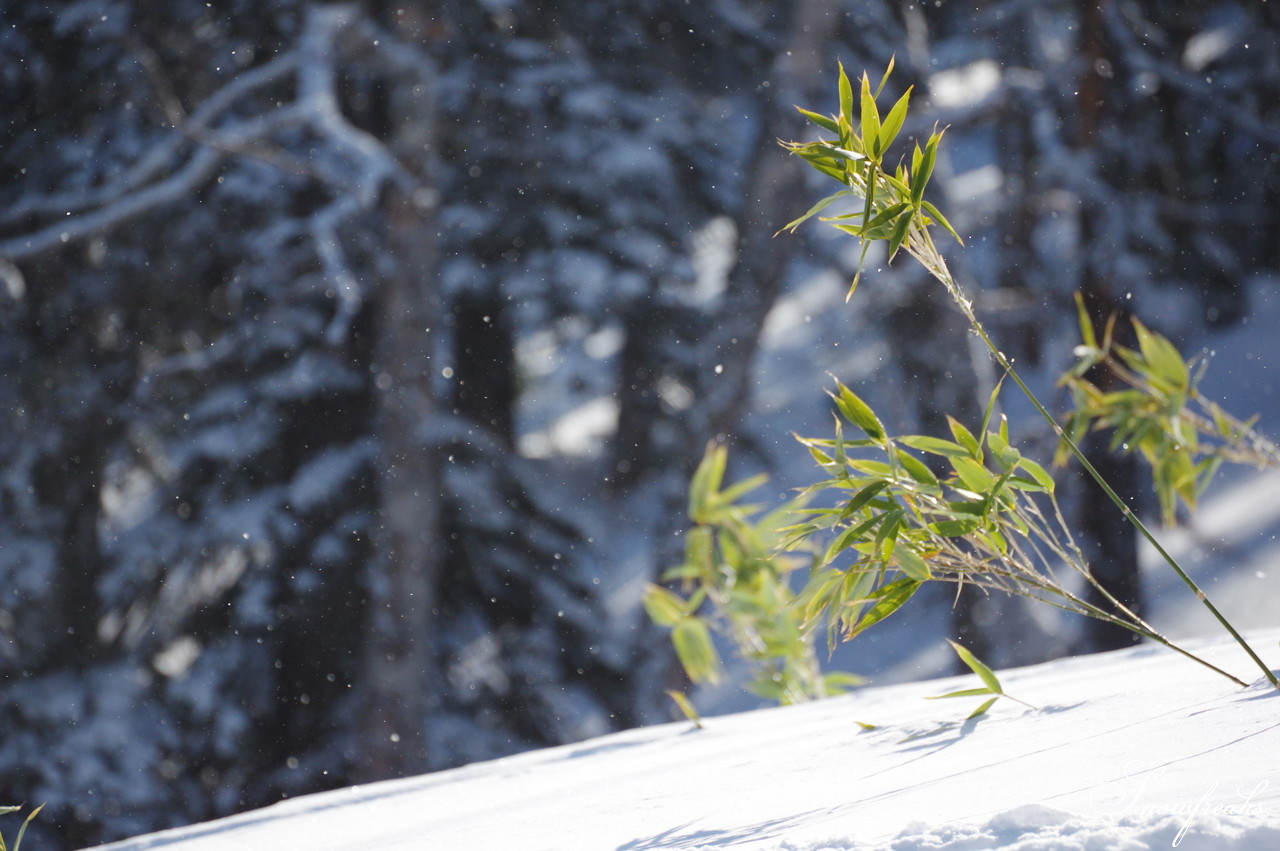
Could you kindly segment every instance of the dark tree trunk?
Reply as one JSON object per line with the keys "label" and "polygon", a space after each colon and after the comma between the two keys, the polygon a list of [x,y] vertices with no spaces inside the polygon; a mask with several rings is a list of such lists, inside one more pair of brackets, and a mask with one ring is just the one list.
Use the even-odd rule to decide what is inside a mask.
{"label": "dark tree trunk", "polygon": [[[1143,613],[1136,530],[1091,480],[1085,483],[1076,526],[1081,532],[1081,547],[1095,576],[1114,596],[1139,615]],[[1112,65],[1103,17],[1106,0],[1082,0],[1080,48],[1085,70],[1079,87],[1076,143],[1082,149],[1093,147],[1111,104],[1108,82]],[[1115,236],[1099,230],[1097,217],[1087,201],[1081,215],[1081,240],[1084,259],[1082,290],[1094,327],[1100,327],[1123,306],[1114,295],[1107,262],[1116,247],[1106,243]],[[1088,460],[1123,498],[1132,498],[1137,481],[1136,458],[1108,451],[1105,437],[1094,437],[1084,447]],[[1085,620],[1083,643],[1089,650],[1097,651],[1128,646],[1138,639],[1135,634],[1114,625],[1090,618]],[[1107,608],[1092,587],[1086,599]],[[1094,375],[1105,391],[1113,379]],[[1115,326],[1122,331],[1128,324],[1125,316],[1120,315]]]}
{"label": "dark tree trunk", "polygon": [[454,365],[453,390],[454,413],[472,420],[489,428],[502,445],[509,449],[513,448],[515,431],[514,408],[517,391],[514,343],[501,296],[492,293],[468,294],[459,297],[453,308]]}
{"label": "dark tree trunk", "polygon": [[[431,638],[444,554],[440,441],[430,433],[442,418],[435,392],[433,349],[441,319],[438,288],[437,208],[428,188],[411,193],[396,186],[385,191],[382,204],[389,250],[396,259],[393,272],[381,282],[376,321],[377,410],[374,419],[379,447],[377,467],[380,540],[370,579],[371,602],[366,633],[363,708],[356,778],[370,780],[421,773],[430,767],[426,723],[439,692],[439,653]],[[422,79],[420,67],[399,84],[385,106],[392,126],[389,147],[420,180],[431,181],[437,148],[434,79]],[[395,33],[410,44],[423,45],[431,22],[424,15],[414,14],[399,17]]]}

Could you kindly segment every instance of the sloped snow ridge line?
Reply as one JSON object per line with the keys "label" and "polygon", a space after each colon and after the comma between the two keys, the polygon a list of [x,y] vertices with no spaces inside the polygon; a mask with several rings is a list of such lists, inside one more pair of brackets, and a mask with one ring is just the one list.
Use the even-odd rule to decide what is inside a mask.
{"label": "sloped snow ridge line", "polygon": [[[104,846],[113,851],[324,851],[428,849],[479,851],[631,851],[726,849],[737,851],[1067,851],[1136,851],[1161,848],[1202,851],[1276,851],[1280,842],[1280,693],[1261,678],[1245,689],[1161,647],[1146,646],[998,672],[1004,690],[1035,709],[1002,699],[985,716],[969,720],[970,700],[924,700],[977,684],[974,676],[882,686],[808,704],[705,718],[701,730],[682,722],[637,729],[443,772],[287,800],[262,810]],[[1229,640],[1188,642],[1188,649],[1235,673],[1248,675],[1249,659]],[[1248,636],[1268,665],[1280,662],[1280,630]]]}

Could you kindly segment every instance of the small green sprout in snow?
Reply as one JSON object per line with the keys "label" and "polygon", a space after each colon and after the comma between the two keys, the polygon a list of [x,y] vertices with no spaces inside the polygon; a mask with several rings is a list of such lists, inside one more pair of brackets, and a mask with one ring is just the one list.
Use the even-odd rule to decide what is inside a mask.
{"label": "small green sprout in snow", "polygon": [[999,698],[1006,697],[1032,709],[1036,708],[1006,693],[993,670],[976,657],[966,648],[948,638],[948,642],[960,658],[983,681],[984,686],[979,688],[965,689],[931,697],[927,699],[939,699],[967,697],[991,696],[974,710],[967,719],[973,719],[985,714]]}

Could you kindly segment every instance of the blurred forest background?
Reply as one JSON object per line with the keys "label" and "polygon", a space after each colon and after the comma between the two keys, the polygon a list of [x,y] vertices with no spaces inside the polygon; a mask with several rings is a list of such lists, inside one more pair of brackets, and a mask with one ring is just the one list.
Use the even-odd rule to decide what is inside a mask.
{"label": "blurred forest background", "polygon": [[[774,471],[807,458],[753,423],[767,388],[797,381],[820,407],[825,368],[893,403],[896,431],[936,430],[944,412],[975,420],[991,366],[969,351],[960,322],[906,262],[868,276],[852,306],[841,304],[857,251],[853,240],[771,235],[827,191],[775,144],[809,134],[792,105],[832,112],[836,60],[876,77],[896,53],[890,97],[915,84],[911,135],[950,124],[936,199],[970,244],[953,262],[1003,347],[1045,383],[1070,360],[1073,291],[1084,290],[1097,314],[1158,303],[1176,335],[1247,316],[1251,281],[1280,262],[1280,3],[1264,0],[445,0],[431,2],[12,0],[0,12],[0,804],[48,802],[27,843],[67,849],[261,806],[285,796],[442,768],[672,717],[663,688],[681,685],[668,643],[638,606],[643,587],[678,557],[687,478],[709,438],[730,442],[743,462]],[[802,292],[819,300],[795,325],[834,315],[838,359],[802,335],[803,373],[760,354],[783,300]],[[1091,516],[1088,497],[1075,501],[1095,552],[1132,553],[1125,531]],[[1128,641],[1085,629],[1051,647],[1030,642],[1016,661]],[[954,627],[981,650],[993,616],[962,600]],[[1141,601],[1130,556],[1103,563],[1126,598]]]}

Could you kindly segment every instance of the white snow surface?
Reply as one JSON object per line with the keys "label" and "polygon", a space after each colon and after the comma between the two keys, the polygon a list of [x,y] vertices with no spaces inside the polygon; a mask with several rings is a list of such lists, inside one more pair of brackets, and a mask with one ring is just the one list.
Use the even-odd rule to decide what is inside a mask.
{"label": "white snow surface", "polygon": [[[1253,684],[1245,689],[1169,650],[1152,645],[1000,672],[1005,692],[1035,706],[1034,710],[1002,698],[985,717],[963,720],[981,698],[925,700],[930,696],[981,684],[971,676],[870,688],[824,701],[704,719],[702,730],[687,721],[642,728],[419,777],[295,798],[261,810],[104,846],[115,851],[167,848],[173,851],[458,849],[468,851],[582,851],[661,849],[784,849],[788,851],[867,849],[977,851],[988,849],[1134,851],[1160,848],[1271,851],[1280,847],[1280,694],[1230,639],[1189,642],[1187,647]],[[1249,633],[1249,640],[1270,667],[1280,663],[1280,629]]]}

